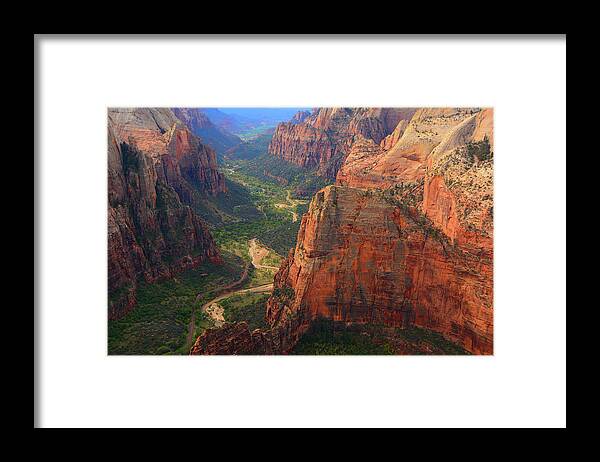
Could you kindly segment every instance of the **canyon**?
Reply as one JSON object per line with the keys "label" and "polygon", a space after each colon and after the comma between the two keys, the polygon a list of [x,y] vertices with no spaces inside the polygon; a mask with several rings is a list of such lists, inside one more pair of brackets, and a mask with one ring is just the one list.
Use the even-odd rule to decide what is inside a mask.
{"label": "canyon", "polygon": [[133,309],[136,303],[136,290],[139,280],[151,282],[171,277],[187,269],[196,267],[206,261],[221,263],[221,256],[206,225],[191,206],[196,195],[215,196],[226,191],[223,175],[218,170],[214,151],[201,143],[169,109],[108,109],[108,288],[109,294],[108,313],[109,319],[118,319]]}
{"label": "canyon", "polygon": [[219,155],[221,155],[231,148],[236,146],[242,142],[240,138],[234,134],[223,128],[214,124],[202,110],[198,108],[172,108],[173,114],[190,129],[192,133],[199,137],[203,144],[208,145]]}
{"label": "canyon", "polygon": [[274,279],[274,290],[268,301],[265,316],[270,328],[250,330],[244,323],[208,330],[196,340],[190,354],[288,354],[316,321],[328,320],[343,328],[372,328],[377,326],[389,336],[412,327],[425,328],[440,334],[473,354],[493,354],[493,110],[476,108],[374,109],[321,108],[277,127],[269,146],[269,154],[305,168],[311,168],[336,182],[316,193],[302,219],[296,245],[289,253]]}
{"label": "canyon", "polygon": [[[395,354],[493,354],[493,110],[488,108],[316,108],[311,111],[241,109],[228,115],[216,109],[186,108],[112,108],[108,110],[108,314],[111,335],[121,338],[117,351],[128,351],[132,340],[123,337],[124,328],[142,353],[149,342],[142,337],[161,331],[171,346],[151,350],[193,354],[288,354],[311,351],[310,340],[326,332],[330,340],[344,332],[372,345],[365,350]],[[255,127],[273,123],[276,116],[289,118],[254,135]],[[226,129],[236,125],[246,131],[243,139]]]}

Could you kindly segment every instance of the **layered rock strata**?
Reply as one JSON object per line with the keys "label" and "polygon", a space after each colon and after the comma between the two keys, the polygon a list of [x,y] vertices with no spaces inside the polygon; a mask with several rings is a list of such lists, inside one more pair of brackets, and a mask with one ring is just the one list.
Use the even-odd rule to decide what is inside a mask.
{"label": "layered rock strata", "polygon": [[[371,324],[403,328],[413,325],[435,330],[475,354],[491,354],[493,350],[493,142],[492,109],[445,108],[441,109],[421,109],[415,112],[410,122],[400,121],[392,133],[378,143],[363,136],[358,136],[337,176],[336,186],[330,186],[317,193],[302,221],[297,244],[275,278],[276,290],[268,302],[267,319],[273,326],[283,322],[290,316],[299,316],[309,324],[314,319],[323,318],[346,323]],[[289,293],[285,299],[280,296],[284,289]]]}
{"label": "layered rock strata", "polygon": [[393,133],[400,121],[410,119],[415,110],[399,108],[320,108],[315,110],[308,116],[303,116],[301,123],[296,119],[290,122],[279,124],[275,130],[269,148],[269,153],[282,159],[303,167],[315,170],[320,175],[331,179],[335,178],[337,172],[347,156],[357,136],[361,136],[378,144],[385,138]]}
{"label": "layered rock strata", "polygon": [[[329,185],[316,195],[302,221],[297,245],[283,265],[275,280],[276,293],[268,300],[267,319],[274,326],[284,323],[291,317],[300,317],[307,325],[313,319],[323,318],[346,323],[371,324],[403,328],[415,325],[439,331],[473,353],[492,353],[492,249],[456,246],[424,216],[386,192]],[[285,296],[278,295],[285,291],[289,293]]]}
{"label": "layered rock strata", "polygon": [[194,134],[200,138],[203,143],[214,149],[217,153],[222,154],[228,150],[240,144],[243,141],[237,136],[225,129],[214,124],[204,112],[199,108],[173,108],[172,110],[175,116],[183,122]]}
{"label": "layered rock strata", "polygon": [[190,355],[261,355],[288,354],[296,344],[304,331],[299,319],[291,319],[271,329],[257,329],[250,331],[246,322],[228,323],[222,327],[209,329],[197,338],[190,351]]}
{"label": "layered rock strata", "polygon": [[132,309],[136,303],[135,295],[138,279],[150,282],[169,277],[178,272],[195,267],[206,261],[221,263],[221,257],[207,227],[189,205],[190,199],[196,194],[213,196],[225,191],[224,177],[217,169],[214,151],[201,143],[169,109],[108,109],[108,261],[109,319],[117,319]]}

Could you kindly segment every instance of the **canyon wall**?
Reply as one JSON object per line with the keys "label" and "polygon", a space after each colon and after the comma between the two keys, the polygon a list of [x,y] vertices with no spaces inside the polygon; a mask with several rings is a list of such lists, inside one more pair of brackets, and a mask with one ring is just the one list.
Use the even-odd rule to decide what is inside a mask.
{"label": "canyon wall", "polygon": [[246,322],[228,323],[222,327],[209,329],[197,338],[190,351],[190,355],[261,355],[288,354],[299,340],[304,328],[298,317],[281,323],[270,329],[257,329],[250,331]]}
{"label": "canyon wall", "polygon": [[228,150],[242,142],[240,138],[227,130],[214,124],[204,112],[199,108],[172,108],[174,115],[186,125],[195,135],[199,137],[202,143],[212,147],[217,153],[222,154]]}
{"label": "canyon wall", "polygon": [[491,354],[493,350],[493,156],[492,109],[421,109],[415,112],[410,122],[401,119],[391,134],[378,140],[361,135],[356,137],[337,176],[336,185],[327,187],[316,194],[303,218],[296,246],[276,276],[274,292],[268,303],[266,316],[270,325],[277,326],[294,316],[303,319],[300,330],[306,330],[312,320],[323,318],[350,324],[372,324],[403,328],[413,325],[435,330],[474,354]]}
{"label": "canyon wall", "polygon": [[492,253],[481,249],[457,247],[425,217],[396,199],[393,195],[376,190],[364,190],[339,186],[328,186],[316,195],[302,221],[297,245],[284,264],[276,281],[277,292],[268,301],[267,319],[273,326],[285,324],[289,317],[300,316],[306,329],[312,320],[324,318],[347,323],[370,324],[404,328],[414,325],[438,331],[473,353],[492,353]]}
{"label": "canyon wall", "polygon": [[109,319],[117,319],[134,308],[137,283],[140,279],[150,282],[169,277],[178,272],[195,267],[206,261],[221,263],[221,257],[208,229],[189,204],[197,194],[213,196],[225,191],[224,177],[217,169],[214,151],[201,143],[169,109],[108,109],[108,261]]}
{"label": "canyon wall", "polygon": [[410,119],[416,110],[408,108],[317,108],[309,115],[305,113],[298,114],[291,122],[280,123],[276,128],[269,146],[269,153],[282,159],[303,167],[314,170],[320,175],[331,179],[335,178],[338,170],[343,163],[356,137],[360,136],[373,141],[378,144],[394,132],[400,121]]}

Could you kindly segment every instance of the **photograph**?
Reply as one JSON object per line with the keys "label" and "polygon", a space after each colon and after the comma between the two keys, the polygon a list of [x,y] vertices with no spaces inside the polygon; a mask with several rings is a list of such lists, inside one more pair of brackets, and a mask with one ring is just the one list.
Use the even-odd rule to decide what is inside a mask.
{"label": "photograph", "polygon": [[108,355],[493,355],[493,108],[326,107],[308,108],[108,108]]}
{"label": "photograph", "polygon": [[566,34],[34,34],[34,429],[567,429],[566,209]]}

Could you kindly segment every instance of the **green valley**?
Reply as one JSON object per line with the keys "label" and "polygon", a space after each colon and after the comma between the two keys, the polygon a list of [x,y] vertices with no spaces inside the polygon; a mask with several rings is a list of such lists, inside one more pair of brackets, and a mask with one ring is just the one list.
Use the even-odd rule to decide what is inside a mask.
{"label": "green valley", "polygon": [[248,169],[245,160],[226,160],[221,167],[228,191],[214,198],[198,197],[195,208],[207,222],[225,263],[221,265],[207,264],[177,275],[172,279],[151,284],[140,281],[137,290],[137,307],[125,316],[108,324],[108,353],[124,355],[155,354],[179,355],[188,353],[191,342],[206,329],[217,326],[222,322],[246,321],[251,328],[265,327],[264,313],[266,302],[270,295],[274,275],[290,249],[294,248],[302,214],[307,210],[308,200],[294,198],[292,187],[283,185],[273,179],[252,175],[257,169]]}

